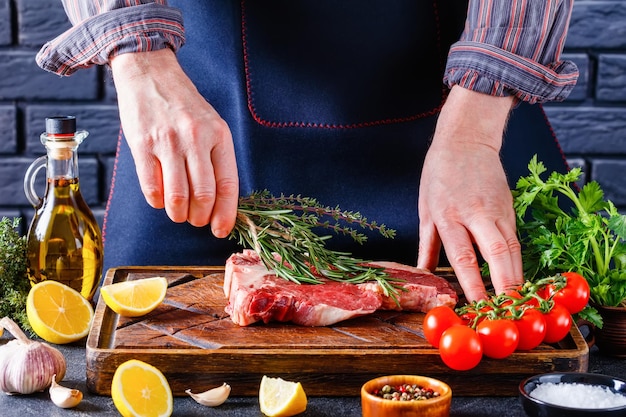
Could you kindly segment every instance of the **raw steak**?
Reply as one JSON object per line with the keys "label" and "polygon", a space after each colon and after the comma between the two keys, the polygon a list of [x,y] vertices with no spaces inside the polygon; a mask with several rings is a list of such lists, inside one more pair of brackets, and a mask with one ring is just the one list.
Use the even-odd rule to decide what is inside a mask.
{"label": "raw steak", "polygon": [[356,285],[329,281],[322,285],[297,284],[278,277],[267,269],[254,251],[247,250],[233,255],[227,261],[225,271],[224,291],[229,300],[226,311],[235,323],[244,326],[260,321],[266,322],[273,321],[290,322],[307,326],[324,326],[354,317],[372,313],[382,305],[382,298],[379,293]]}
{"label": "raw steak", "polygon": [[372,265],[384,267],[393,276],[407,281],[402,285],[408,291],[402,291],[399,298],[400,307],[389,297],[384,296],[379,286],[375,282],[358,285],[328,281],[321,285],[297,284],[279,277],[265,267],[256,252],[248,250],[231,255],[226,263],[224,285],[224,292],[229,301],[226,310],[236,324],[246,326],[259,321],[267,323],[271,321],[290,322],[307,326],[327,326],[347,319],[372,313],[379,309],[398,309],[425,312],[437,305],[447,305],[454,306],[458,300],[456,293],[446,280],[423,270],[391,262],[379,262]]}

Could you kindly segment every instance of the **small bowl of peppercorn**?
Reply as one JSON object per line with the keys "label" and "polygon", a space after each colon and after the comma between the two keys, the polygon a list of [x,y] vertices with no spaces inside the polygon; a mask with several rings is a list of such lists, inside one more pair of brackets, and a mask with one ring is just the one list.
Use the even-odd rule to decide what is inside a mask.
{"label": "small bowl of peppercorn", "polygon": [[452,394],[451,388],[446,383],[430,377],[414,375],[390,375],[373,379],[365,383],[361,389],[362,417],[396,417],[414,415],[422,415],[432,417],[449,417]]}

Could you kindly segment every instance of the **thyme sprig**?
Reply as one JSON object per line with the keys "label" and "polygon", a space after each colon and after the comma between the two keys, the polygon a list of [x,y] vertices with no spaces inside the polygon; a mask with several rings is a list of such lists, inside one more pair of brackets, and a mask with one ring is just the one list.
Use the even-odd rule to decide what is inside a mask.
{"label": "thyme sprig", "polygon": [[231,234],[231,238],[238,240],[239,244],[255,250],[267,268],[275,271],[278,276],[296,283],[318,284],[323,282],[320,277],[339,282],[358,283],[376,280],[385,294],[395,298],[400,280],[388,276],[384,269],[370,265],[369,261],[352,257],[350,253],[330,249],[325,245],[332,235],[318,235],[314,229],[328,230],[335,234],[348,236],[360,244],[366,243],[367,236],[358,229],[376,231],[386,238],[395,238],[395,231],[373,221],[369,221],[358,212],[342,210],[338,207],[323,206],[316,199],[299,195],[281,195],[277,197],[265,190],[253,192],[248,196],[240,198],[236,224]]}
{"label": "thyme sprig", "polygon": [[28,267],[26,237],[20,235],[19,230],[21,218],[12,218],[3,217],[0,221],[0,317],[9,317],[20,324],[23,329],[32,334],[32,330],[25,312],[27,296],[31,286],[27,276],[27,265]]}

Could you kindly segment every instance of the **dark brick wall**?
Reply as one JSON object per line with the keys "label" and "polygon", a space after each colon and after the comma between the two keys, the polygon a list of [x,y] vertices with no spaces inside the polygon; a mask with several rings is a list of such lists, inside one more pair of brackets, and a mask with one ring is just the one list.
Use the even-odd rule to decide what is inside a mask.
{"label": "dark brick wall", "polygon": [[[119,126],[114,89],[109,75],[104,67],[82,70],[70,77],[59,77],[39,69],[34,62],[34,56],[43,43],[53,38],[70,26],[59,0],[0,0],[0,140],[0,216],[22,216],[29,223],[33,210],[23,193],[23,176],[30,162],[44,152],[38,136],[44,129],[44,117],[55,114],[72,114],[78,116],[79,128],[90,131],[90,135],[80,148],[80,176],[83,193],[101,222],[104,210]],[[566,47],[566,58],[576,61],[581,71],[580,82],[566,102],[546,105],[546,110],[570,163],[584,168],[585,178],[599,181],[611,200],[626,211],[626,189],[622,184],[626,170],[626,2],[619,0],[578,0],[575,5]]]}
{"label": "dark brick wall", "polygon": [[626,188],[623,183],[626,178],[626,2],[619,0],[579,0],[574,2],[574,9],[565,49],[565,56],[575,61],[579,67],[581,76],[575,91],[565,102],[546,105],[546,111],[566,155],[573,165],[581,166],[584,170],[586,180],[597,180],[607,195],[622,211],[626,211]]}

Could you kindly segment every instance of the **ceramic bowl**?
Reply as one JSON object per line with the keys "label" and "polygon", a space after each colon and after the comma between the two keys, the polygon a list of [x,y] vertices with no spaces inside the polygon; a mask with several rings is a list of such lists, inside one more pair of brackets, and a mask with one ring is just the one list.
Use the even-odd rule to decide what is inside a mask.
{"label": "ceramic bowl", "polygon": [[[449,417],[452,394],[450,387],[445,383],[439,380],[423,376],[411,375],[390,375],[373,379],[365,383],[361,389],[361,395],[362,413],[363,417],[387,417],[414,416]],[[431,399],[412,401],[396,401],[385,399],[375,395],[374,392],[386,385],[397,386],[403,384],[415,384],[422,387],[428,387],[439,393],[439,396]]]}
{"label": "ceramic bowl", "polygon": [[[562,416],[573,417],[626,417],[626,405],[610,407],[611,408],[580,408],[580,407],[560,405],[544,401],[531,397],[532,391],[542,384],[547,383],[571,383],[593,385],[607,387],[614,392],[626,395],[626,381],[605,375],[588,373],[567,372],[565,373],[550,373],[537,375],[526,379],[520,383],[519,388],[520,396],[520,400],[527,415],[531,417],[558,417]],[[566,398],[566,395],[561,398]]]}

